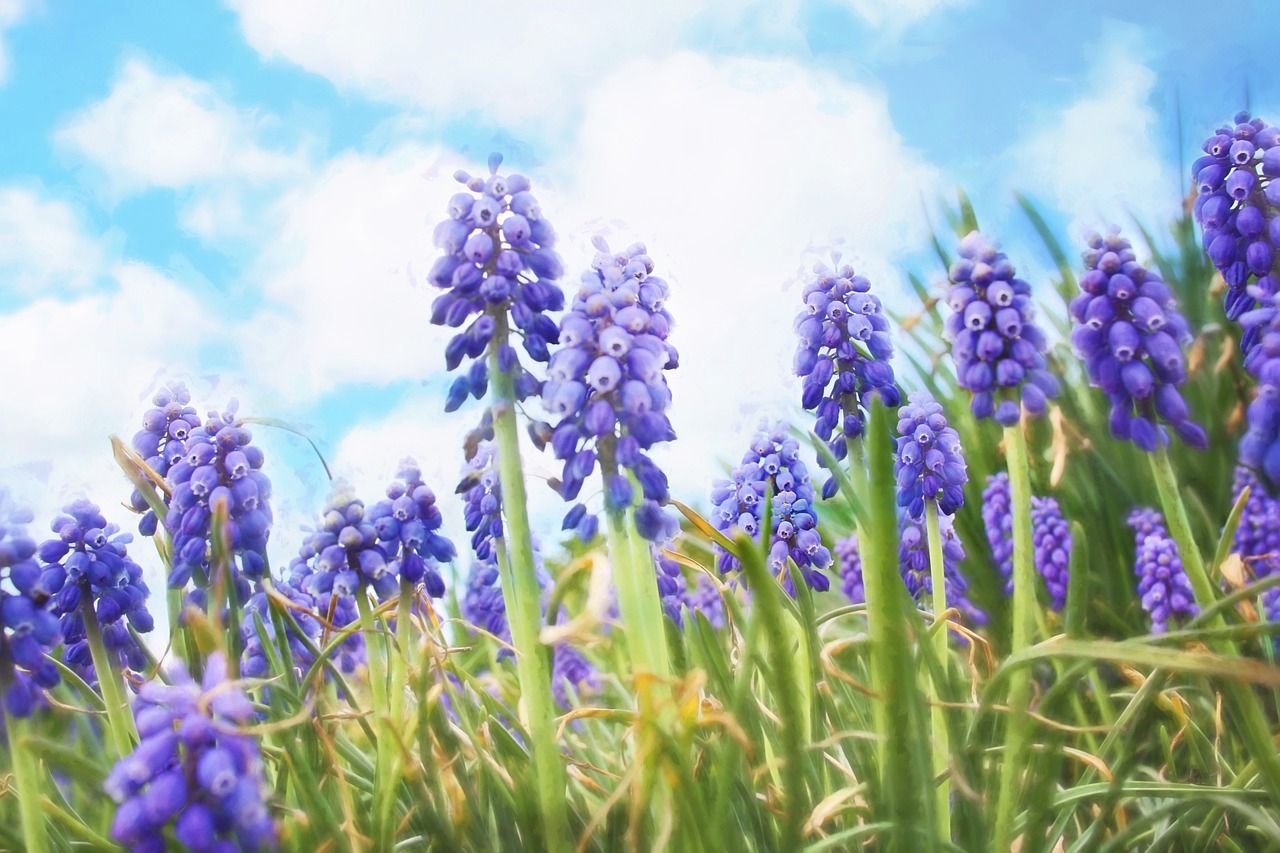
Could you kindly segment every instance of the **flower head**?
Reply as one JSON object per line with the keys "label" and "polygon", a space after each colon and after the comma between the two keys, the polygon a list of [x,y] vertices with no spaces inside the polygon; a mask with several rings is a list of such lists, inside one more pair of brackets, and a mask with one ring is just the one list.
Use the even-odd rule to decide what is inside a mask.
{"label": "flower head", "polygon": [[253,717],[253,707],[237,684],[226,680],[226,661],[221,652],[216,652],[208,659],[202,684],[195,684],[183,669],[177,672],[169,685],[153,680],[142,687],[134,707],[140,741],[133,753],[120,759],[105,781],[106,791],[119,805],[111,831],[112,838],[131,849],[167,849],[166,829],[182,848],[197,851],[213,851],[225,849],[261,850],[275,847],[275,827],[264,802],[266,791],[258,742],[238,730]]}
{"label": "flower head", "polygon": [[[194,407],[190,405],[190,394],[183,383],[176,383],[160,388],[153,397],[152,406],[143,416],[142,429],[133,436],[131,446],[145,461],[150,468],[162,477],[166,476],[171,466],[181,461],[186,454],[185,443],[188,437],[202,426],[202,420]],[[130,500],[131,508],[140,513],[139,530],[144,535],[154,535],[158,526],[157,516],[139,491],[135,489]]]}
{"label": "flower head", "polygon": [[1117,438],[1132,441],[1143,450],[1151,451],[1168,440],[1160,423],[1168,424],[1187,445],[1200,449],[1207,447],[1207,436],[1202,427],[1190,420],[1187,406],[1178,389],[1188,378],[1182,348],[1190,338],[1188,327],[1166,283],[1136,261],[1130,242],[1113,227],[1105,237],[1092,232],[1088,237],[1089,250],[1083,255],[1087,270],[1080,280],[1081,293],[1072,300],[1069,310],[1076,325],[1072,335],[1073,345],[1084,360],[1091,383],[1105,392],[1111,404],[1110,429]]}
{"label": "flower head", "polygon": [[386,489],[386,497],[368,508],[366,518],[373,527],[377,540],[377,547],[384,553],[388,572],[412,586],[422,582],[429,597],[438,598],[444,595],[445,585],[439,566],[456,558],[456,549],[452,542],[439,531],[444,521],[434,493],[423,481],[420,469],[414,459],[406,458],[401,461],[395,480]]}
{"label": "flower head", "polygon": [[1274,495],[1280,490],[1280,297],[1257,286],[1248,289],[1258,306],[1240,315],[1240,322],[1246,330],[1246,337],[1252,335],[1256,343],[1244,356],[1245,369],[1257,380],[1253,398],[1246,411],[1247,429],[1239,444],[1239,462],[1255,472],[1266,489]]}
{"label": "flower head", "polygon": [[[678,352],[667,340],[673,322],[664,305],[669,293],[665,280],[653,275],[653,264],[644,245],[638,243],[621,252],[611,252],[605,240],[596,237],[592,269],[584,275],[560,326],[560,348],[552,355],[542,393],[543,404],[557,420],[549,441],[564,470],[558,488],[565,501],[574,501],[599,462],[605,481],[605,502],[610,511],[620,512],[634,506],[637,531],[651,542],[674,535],[676,523],[660,509],[669,499],[667,476],[647,454],[655,444],[676,438],[666,412],[672,398],[664,373],[679,366]],[[584,531],[580,528],[586,509],[581,503],[570,510],[565,524],[594,535],[593,523]]]}
{"label": "flower head", "polygon": [[[496,340],[499,369],[514,376],[515,393],[519,400],[537,394],[539,382],[520,366],[518,354],[505,337],[507,317],[522,338],[525,351],[534,361],[545,362],[549,358],[548,345],[557,342],[559,333],[554,321],[545,312],[562,310],[565,297],[555,282],[563,273],[563,263],[553,248],[557,235],[530,191],[530,181],[522,175],[498,175],[501,155],[490,155],[488,179],[458,171],[454,177],[468,189],[450,198],[447,218],[435,226],[434,241],[444,254],[433,263],[427,279],[444,291],[432,304],[431,323],[456,328],[467,326],[450,340],[445,351],[447,368],[452,371],[466,358],[474,360],[467,372],[456,379],[449,390],[446,411],[456,410],[469,395],[481,399],[488,389],[488,371],[483,358],[491,342]],[[494,317],[504,318],[501,330]]]}
{"label": "flower head", "polygon": [[96,504],[81,498],[68,504],[50,525],[56,537],[40,544],[37,554],[43,564],[39,586],[52,600],[52,610],[59,618],[65,646],[64,660],[92,685],[97,679],[85,630],[84,616],[87,610],[96,621],[105,647],[122,664],[139,671],[145,668],[146,657],[126,626],[140,633],[150,632],[155,624],[147,606],[148,588],[143,579],[142,568],[128,556],[126,546],[133,537],[107,521]]}
{"label": "flower head", "polygon": [[[721,628],[725,626],[725,602],[718,587],[708,575],[701,571],[696,571],[690,580],[682,574],[677,578],[678,589],[667,611],[679,625],[683,623],[683,611],[686,607],[691,614],[702,614],[713,628]],[[736,589],[730,581],[727,595],[736,595]]]}
{"label": "flower head", "polygon": [[946,320],[945,331],[951,340],[959,384],[973,394],[971,408],[977,419],[992,417],[1003,426],[1016,425],[1023,407],[1032,415],[1041,415],[1060,389],[1057,379],[1046,370],[1047,339],[1035,322],[1029,283],[1017,278],[1013,265],[990,239],[975,230],[960,242],[958,259],[949,270],[951,285],[945,298],[954,313]]}
{"label": "flower head", "polygon": [[[813,276],[801,293],[806,305],[793,322],[799,341],[794,361],[795,373],[803,379],[802,406],[816,413],[815,433],[825,442],[837,460],[843,459],[847,451],[846,438],[858,438],[864,433],[869,402],[877,395],[886,406],[898,406],[900,399],[891,364],[893,353],[888,321],[878,300],[870,291],[870,281],[846,264],[834,270],[819,262],[813,268]],[[834,496],[836,481],[832,476],[823,487],[823,497]]]}
{"label": "flower head", "polygon": [[[1233,123],[1221,127],[1201,145],[1205,155],[1192,162],[1191,173],[1198,194],[1192,211],[1203,229],[1202,245],[1214,266],[1220,271],[1228,287],[1224,305],[1227,316],[1236,320],[1253,307],[1255,297],[1247,291],[1251,281],[1266,293],[1274,292],[1275,249],[1280,243],[1280,222],[1274,213],[1280,202],[1280,184],[1273,179],[1280,175],[1280,130],[1242,111],[1235,116]],[[1247,333],[1242,343],[1245,353],[1251,350],[1258,339],[1256,333]]]}
{"label": "flower head", "polygon": [[36,544],[26,533],[25,525],[33,519],[30,512],[17,507],[6,490],[0,488],[0,583],[0,666],[0,686],[8,713],[18,717],[28,717],[43,695],[42,690],[56,686],[60,680],[59,670],[46,654],[60,641],[58,618],[50,610],[50,595],[42,587],[42,573],[36,558]]}
{"label": "flower head", "polygon": [[920,520],[923,516],[926,501],[935,501],[943,515],[954,515],[964,503],[963,487],[968,480],[966,464],[961,451],[958,433],[948,425],[942,407],[927,392],[913,392],[909,397],[909,402],[899,410],[897,427],[899,436],[896,440],[895,476],[898,489],[898,503],[913,519]]}
{"label": "flower head", "polygon": [[833,551],[841,580],[841,589],[850,602],[857,604],[865,602],[865,591],[860,552],[856,533],[836,542]]}
{"label": "flower head", "polygon": [[[899,554],[900,569],[906,588],[916,602],[923,604],[925,597],[933,595],[933,582],[928,550],[927,531],[925,523],[904,513],[899,517],[899,531],[900,535]],[[942,538],[943,572],[948,607],[956,607],[971,625],[985,625],[989,619],[985,613],[972,604],[967,595],[967,582],[958,567],[965,555],[964,548],[954,528],[954,516],[942,515],[939,519],[939,527]]]}
{"label": "flower head", "polygon": [[1237,465],[1234,478],[1232,493],[1233,503],[1237,501],[1245,488],[1250,488],[1250,493],[1243,510],[1232,546],[1232,552],[1240,555],[1256,578],[1268,577],[1280,569],[1280,499],[1269,495],[1249,469]]}
{"label": "flower head", "polygon": [[1177,624],[1198,614],[1199,610],[1174,540],[1157,531],[1142,538],[1137,545],[1134,571],[1138,578],[1138,591],[1143,609],[1150,615],[1153,633],[1164,633],[1172,623]]}
{"label": "flower head", "polygon": [[[1050,608],[1060,612],[1065,605],[1068,587],[1072,537],[1070,529],[1055,498],[1031,496],[1033,562],[1048,591]],[[1006,581],[1005,592],[1011,595],[1013,587],[1013,523],[1009,476],[1002,472],[990,477],[983,493],[983,518],[985,530],[997,570]]]}

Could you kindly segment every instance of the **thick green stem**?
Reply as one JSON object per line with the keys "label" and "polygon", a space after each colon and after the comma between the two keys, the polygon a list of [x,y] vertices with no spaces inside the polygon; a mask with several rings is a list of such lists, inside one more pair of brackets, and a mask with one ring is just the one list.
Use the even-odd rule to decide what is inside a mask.
{"label": "thick green stem", "polygon": [[103,699],[114,746],[118,757],[123,757],[131,753],[136,732],[131,712],[123,691],[120,672],[114,664],[104,644],[90,596],[83,594],[80,603],[81,615],[99,686]]}
{"label": "thick green stem", "polygon": [[517,671],[534,760],[534,777],[544,828],[544,847],[551,851],[568,851],[569,839],[566,805],[566,772],[557,744],[554,721],[555,711],[551,685],[549,656],[541,643],[541,592],[536,578],[523,468],[521,463],[512,376],[501,371],[497,353],[508,337],[506,315],[499,315],[489,361],[492,389],[497,399],[492,414],[497,452],[497,467],[503,498],[502,510],[508,560],[508,570],[501,573],[509,624],[516,651]]}
{"label": "thick green stem", "polygon": [[[1216,601],[1218,597],[1192,533],[1188,516],[1166,448],[1162,446],[1150,456],[1167,525],[1174,540],[1200,610],[1208,610]],[[1225,678],[1220,685],[1246,746],[1246,752],[1258,762],[1258,770],[1275,803],[1280,804],[1280,752],[1276,749],[1274,736],[1258,696],[1249,684]],[[1225,638],[1210,643],[1215,652],[1235,657],[1240,655],[1240,649],[1234,640]],[[1206,620],[1205,628],[1224,627],[1226,622],[1221,613],[1215,613]]]}
{"label": "thick green stem", "polygon": [[392,723],[387,713],[387,696],[388,682],[386,674],[385,644],[376,640],[380,635],[376,628],[366,586],[362,584],[355,594],[361,629],[364,636],[369,672],[371,702],[374,714],[374,730],[376,734],[376,762],[373,826],[374,846],[378,849],[389,849],[391,844],[390,803],[394,796],[397,781],[391,773],[392,739]]}
{"label": "thick green stem", "polygon": [[[948,607],[938,505],[932,498],[925,501],[925,515],[930,563],[932,592],[932,605],[936,620],[942,620]],[[935,775],[943,774],[950,766],[951,753],[944,711],[941,702],[941,691],[935,686],[931,711],[934,756],[933,767]],[[936,793],[936,817],[940,838],[951,839],[950,800],[950,783],[948,779],[938,786]],[[945,674],[949,662],[948,647],[948,630],[944,627],[935,633],[934,642],[939,662]]]}
{"label": "thick green stem", "polygon": [[5,720],[10,750],[15,787],[18,795],[19,815],[25,849],[30,853],[45,853],[49,848],[45,827],[41,811],[41,782],[39,761],[24,741],[29,727],[29,720],[12,716],[6,710]]}
{"label": "thick green stem", "polygon": [[[1020,423],[1005,428],[1004,434],[1010,483],[1010,493],[1013,528],[1012,652],[1016,653],[1030,646],[1034,639],[1037,621],[1036,574],[1033,566],[1029,456],[1025,434]],[[1030,733],[1030,715],[1031,682],[1029,676],[1011,679],[1008,703],[1009,709],[1005,743],[1001,757],[994,850],[1010,850],[1014,841],[1014,823],[1018,809],[1019,783]]]}

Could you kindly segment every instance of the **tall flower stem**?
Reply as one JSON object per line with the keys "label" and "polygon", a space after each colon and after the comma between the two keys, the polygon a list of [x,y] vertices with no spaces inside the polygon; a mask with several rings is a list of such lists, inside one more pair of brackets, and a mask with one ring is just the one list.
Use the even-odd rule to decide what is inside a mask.
{"label": "tall flower stem", "polygon": [[[895,825],[894,837],[886,849],[919,849],[920,827],[933,827],[932,800],[926,793],[932,778],[928,757],[920,748],[919,730],[925,723],[912,648],[914,639],[912,629],[917,611],[910,606],[899,568],[895,489],[890,412],[878,398],[872,402],[866,444],[869,471],[866,521],[859,530],[859,541],[864,553],[864,581],[871,650],[872,680],[877,699],[874,704],[874,719],[879,742],[881,793],[888,817]],[[933,832],[925,830],[931,840]]]}
{"label": "tall flower stem", "polygon": [[[1167,448],[1160,446],[1150,457],[1166,520],[1171,536],[1177,544],[1180,556],[1198,605],[1203,612],[1216,603],[1217,597],[1200,552],[1195,543],[1185,505],[1182,500]],[[1247,748],[1247,753],[1256,760],[1259,773],[1274,800],[1280,802],[1280,758],[1269,723],[1256,694],[1249,684],[1224,678],[1221,687]],[[1228,637],[1210,643],[1215,652],[1236,657],[1241,653],[1237,643]],[[1225,627],[1226,622],[1219,611],[1210,616],[1205,627]]]}
{"label": "tall flower stem", "polygon": [[534,759],[534,779],[544,827],[543,847],[551,851],[568,851],[569,841],[566,807],[566,772],[557,745],[554,722],[554,700],[551,688],[549,655],[540,640],[541,621],[540,590],[536,578],[524,475],[521,462],[512,376],[502,371],[498,357],[499,347],[507,342],[508,330],[506,314],[498,314],[496,330],[489,357],[492,390],[497,399],[492,415],[497,451],[497,469],[503,496],[503,518],[506,558],[498,561],[507,603],[508,619],[516,651],[517,670]]}
{"label": "tall flower stem", "polygon": [[41,811],[41,786],[39,760],[24,741],[29,728],[29,720],[15,717],[5,711],[5,721],[9,744],[14,782],[18,797],[20,823],[25,849],[31,853],[46,853],[49,849],[48,841]]}
{"label": "tall flower stem", "polygon": [[[1005,427],[1004,435],[1010,481],[1010,494],[1013,536],[1012,654],[1026,649],[1033,641],[1037,625],[1036,578],[1033,560],[1029,455],[1025,434],[1020,423]],[[1013,826],[1017,811],[1019,784],[1030,733],[1030,714],[1031,682],[1026,678],[1014,678],[1011,682],[1008,704],[1010,709],[1000,767],[994,849],[1010,850],[1014,841]]]}
{"label": "tall flower stem", "polygon": [[[939,510],[935,499],[926,499],[924,510],[928,540],[932,591],[932,604],[936,621],[942,621],[948,606],[945,581],[942,541],[939,519]],[[950,767],[950,747],[944,712],[940,700],[940,691],[935,688],[931,713],[934,755],[933,766],[935,776],[943,773]],[[950,799],[950,781],[944,781],[936,790],[936,817],[940,838],[947,839],[951,838]],[[935,633],[934,642],[939,661],[945,672],[948,665],[948,630],[943,626]]]}
{"label": "tall flower stem", "polygon": [[80,603],[81,616],[100,690],[106,709],[108,723],[117,756],[124,757],[132,751],[133,740],[136,736],[132,715],[123,692],[120,673],[108,652],[103,641],[90,595],[83,594]]}
{"label": "tall flower stem", "polygon": [[379,635],[374,620],[367,587],[362,583],[355,595],[361,629],[365,639],[370,680],[370,697],[375,718],[376,750],[376,769],[373,824],[374,846],[382,850],[391,845],[390,813],[396,782],[390,768],[394,724],[387,712],[387,696],[388,682],[386,670],[387,661],[384,656],[386,645],[374,641]]}

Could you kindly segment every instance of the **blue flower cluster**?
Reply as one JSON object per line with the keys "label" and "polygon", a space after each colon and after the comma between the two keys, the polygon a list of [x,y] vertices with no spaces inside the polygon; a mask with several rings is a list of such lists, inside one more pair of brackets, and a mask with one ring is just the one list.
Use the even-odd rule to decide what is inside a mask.
{"label": "blue flower cluster", "polygon": [[[185,442],[190,435],[201,427],[202,421],[195,408],[190,405],[190,394],[183,383],[175,383],[158,389],[152,400],[153,406],[143,415],[143,428],[132,437],[131,445],[157,475],[164,478],[172,466],[186,456]],[[139,531],[144,535],[154,535],[158,527],[158,518],[137,489],[131,495],[131,507],[142,516],[139,522]]]}
{"label": "blue flower cluster", "polygon": [[420,469],[415,460],[408,458],[401,461],[395,480],[387,487],[384,498],[368,508],[367,517],[375,531],[379,547],[385,555],[389,572],[410,585],[422,583],[429,597],[438,598],[444,595],[445,585],[439,570],[440,565],[451,561],[458,555],[454,544],[439,531],[444,521],[434,493],[423,481]]}
{"label": "blue flower cluster", "polygon": [[[900,570],[907,589],[915,602],[923,604],[926,596],[932,596],[933,586],[925,522],[900,513],[899,524],[900,539],[899,550]],[[944,515],[939,518],[942,539],[943,573],[948,607],[956,608],[970,625],[985,625],[989,617],[970,601],[967,594],[968,585],[958,566],[965,556],[964,548],[954,528],[954,516]]]}
{"label": "blue flower cluster", "polygon": [[[560,348],[552,355],[542,396],[546,409],[560,420],[549,439],[556,458],[564,463],[559,489],[565,501],[575,500],[599,461],[605,477],[605,501],[610,511],[622,511],[635,504],[635,525],[642,536],[653,542],[672,535],[676,523],[661,511],[669,496],[667,477],[646,453],[657,443],[676,438],[666,412],[672,398],[664,373],[679,366],[678,352],[667,340],[673,322],[665,307],[669,291],[666,282],[653,274],[653,264],[643,244],[634,244],[623,252],[611,253],[607,243],[597,236],[591,271],[583,274],[580,285],[560,325]],[[582,529],[585,511],[580,504],[571,509],[565,523],[584,533],[595,533],[591,521]],[[641,488],[638,497],[626,472],[630,472]]]}
{"label": "blue flower cluster", "polygon": [[[1069,525],[1063,517],[1057,500],[1051,497],[1031,496],[1033,563],[1046,585],[1051,610],[1061,611],[1065,604],[1068,587],[1072,537]],[[1008,474],[1001,472],[990,477],[984,490],[982,514],[985,532],[997,570],[1006,581],[1005,594],[1012,594],[1013,557],[1012,506]]]}
{"label": "blue flower cluster", "polygon": [[952,343],[958,383],[973,394],[971,409],[977,419],[992,417],[1004,427],[1018,423],[1021,407],[1033,415],[1041,415],[1060,389],[1057,379],[1046,369],[1047,339],[1034,320],[1029,283],[1017,278],[1014,266],[991,239],[974,230],[959,243],[959,257],[949,269],[951,284],[945,299],[954,313],[945,321],[945,333]]}
{"label": "blue flower cluster", "polygon": [[1089,250],[1083,254],[1086,271],[1079,281],[1082,292],[1071,301],[1070,312],[1076,326],[1071,336],[1074,346],[1085,362],[1091,383],[1105,392],[1111,404],[1110,429],[1118,439],[1130,440],[1148,453],[1168,439],[1158,420],[1168,424],[1187,445],[1199,449],[1207,448],[1207,436],[1203,428],[1190,420],[1187,405],[1178,389],[1188,378],[1182,348],[1190,338],[1189,326],[1178,309],[1171,291],[1158,275],[1137,262],[1130,243],[1114,226],[1105,237],[1093,232],[1087,236]]}
{"label": "blue flower cluster", "polygon": [[16,506],[7,491],[0,489],[0,583],[0,666],[0,684],[7,712],[16,717],[27,717],[42,697],[42,689],[55,687],[60,681],[58,667],[45,656],[60,640],[58,619],[50,610],[50,598],[41,585],[42,574],[36,558],[36,544],[26,533],[25,525],[32,521],[31,513]]}
{"label": "blue flower cluster", "polygon": [[[1264,292],[1275,292],[1274,274],[1276,249],[1280,244],[1280,219],[1274,213],[1280,202],[1280,184],[1273,180],[1280,175],[1280,129],[1242,112],[1235,115],[1233,124],[1222,126],[1202,146],[1205,155],[1192,162],[1191,173],[1197,193],[1192,213],[1203,228],[1203,248],[1228,285],[1224,308],[1229,319],[1237,319],[1252,307],[1254,300],[1247,288],[1252,279]],[[1248,353],[1257,338],[1246,333],[1242,349]]]}
{"label": "blue flower cluster", "polygon": [[[332,595],[322,603],[296,585],[294,576],[275,583],[275,590],[290,600],[292,624],[286,623],[284,642],[288,644],[295,670],[301,677],[317,659],[311,649],[326,646],[327,634],[350,625],[359,619],[353,598],[340,599]],[[270,669],[270,661],[257,628],[255,616],[261,620],[268,642],[281,649],[281,641],[271,617],[266,591],[261,589],[248,600],[240,630],[244,649],[240,668],[241,676],[253,678],[268,677]],[[358,665],[367,662],[364,638],[360,632],[352,632],[339,646],[331,658],[342,672],[348,674],[354,673]],[[296,578],[304,580],[310,573],[304,561]],[[291,625],[296,625],[303,635],[297,634]]]}
{"label": "blue flower cluster", "polygon": [[[829,589],[829,580],[821,571],[832,564],[832,555],[822,542],[817,527],[814,489],[807,468],[799,458],[799,443],[788,435],[785,426],[770,427],[765,424],[755,436],[740,465],[730,471],[730,479],[713,482],[711,500],[715,508],[712,518],[718,530],[727,531],[735,526],[754,538],[760,532],[761,516],[767,493],[772,495],[769,568],[777,576],[791,580],[788,563],[793,562],[811,588],[821,591]],[[737,559],[717,547],[717,566],[722,573],[738,568]]]}
{"label": "blue flower cluster", "polygon": [[107,777],[105,788],[119,805],[111,831],[111,837],[133,851],[163,851],[170,848],[166,830],[179,845],[190,851],[265,850],[275,846],[275,826],[263,801],[266,792],[259,746],[253,738],[237,730],[252,718],[255,709],[238,686],[226,680],[226,659],[217,651],[207,661],[202,685],[195,684],[183,670],[176,673],[171,686],[155,679],[141,688],[134,707],[140,742],[132,754],[122,758]]}
{"label": "blue flower cluster", "polygon": [[[794,361],[795,373],[803,379],[802,406],[816,413],[815,433],[826,443],[837,461],[846,457],[846,439],[859,437],[864,433],[868,406],[873,396],[879,396],[885,405],[893,407],[901,403],[891,363],[894,350],[889,334],[889,324],[878,298],[870,293],[870,281],[846,264],[834,270],[819,262],[813,268],[814,278],[806,284],[801,294],[806,305],[793,322],[799,341]],[[838,486],[833,476],[823,486],[823,498],[833,497]]]}
{"label": "blue flower cluster", "polygon": [[1280,492],[1280,296],[1251,285],[1249,292],[1257,300],[1257,307],[1241,315],[1240,323],[1257,342],[1244,356],[1244,367],[1257,381],[1253,399],[1246,410],[1247,429],[1239,445],[1239,462],[1256,472],[1267,490],[1273,494]]}
{"label": "blue flower cluster", "polygon": [[841,579],[841,588],[844,594],[853,604],[865,603],[865,590],[859,544],[855,533],[836,542],[832,550],[837,564],[837,571]]}
{"label": "blue flower cluster", "polygon": [[[683,611],[686,607],[691,614],[702,614],[713,628],[722,628],[726,625],[725,604],[720,592],[711,578],[700,571],[694,573],[691,581],[681,573],[677,581],[679,588],[668,611],[677,625],[683,625]],[[736,590],[731,590],[728,594],[736,594]]]}
{"label": "blue flower cluster", "polygon": [[[436,225],[433,241],[445,254],[434,262],[428,276],[432,284],[445,290],[432,304],[431,323],[464,329],[448,342],[445,352],[447,369],[453,371],[467,358],[474,360],[467,373],[457,378],[448,392],[446,411],[456,410],[470,395],[480,400],[487,391],[488,373],[483,357],[499,328],[496,317],[509,318],[528,355],[539,363],[549,359],[549,345],[559,341],[557,325],[545,312],[562,310],[565,296],[555,282],[563,273],[563,262],[553,249],[557,235],[530,191],[530,181],[522,175],[498,175],[502,157],[494,153],[489,160],[489,178],[474,177],[460,171],[453,176],[469,190],[455,194],[448,203],[449,218]],[[496,340],[500,370],[513,375],[517,399],[523,400],[538,393],[540,383],[520,365],[518,354],[502,333]]]}
{"label": "blue flower cluster", "polygon": [[468,448],[469,455],[464,463],[462,476],[457,491],[464,497],[464,518],[465,528],[471,535],[470,545],[480,562],[496,562],[494,541],[503,537],[501,485],[496,467],[496,448],[491,438],[481,439]]}
{"label": "blue flower cluster", "polygon": [[251,583],[262,579],[266,565],[266,550],[272,517],[269,501],[272,485],[261,469],[264,459],[262,449],[252,444],[252,435],[237,418],[234,399],[225,413],[210,412],[207,420],[188,434],[183,444],[184,454],[171,463],[165,478],[172,491],[165,526],[173,540],[173,566],[167,582],[172,589],[183,589],[194,576],[199,588],[188,594],[187,603],[205,609],[210,578],[210,542],[214,510],[221,506],[228,519],[225,529],[227,551],[232,570],[234,599],[242,605],[251,596]]}
{"label": "blue flower cluster", "polygon": [[1166,632],[1172,624],[1176,625],[1198,614],[1199,610],[1181,560],[1176,543],[1169,536],[1160,516],[1150,509],[1139,509],[1130,514],[1127,524],[1135,530],[1136,555],[1134,568],[1138,581],[1138,591],[1143,609],[1147,611],[1152,621],[1152,632],[1158,634]]}
{"label": "blue flower cluster", "polygon": [[[1238,466],[1235,473],[1232,495],[1234,503],[1247,486],[1252,490],[1243,510],[1231,551],[1239,554],[1254,577],[1260,579],[1272,576],[1280,570],[1280,500],[1266,493],[1253,473],[1242,466]],[[1280,621],[1280,588],[1272,588],[1261,593],[1261,604],[1264,618],[1268,621]]]}
{"label": "blue flower cluster", "polygon": [[117,525],[109,524],[97,505],[83,498],[68,504],[50,525],[57,537],[41,543],[37,553],[43,565],[39,585],[45,594],[52,596],[53,612],[59,617],[64,643],[64,660],[91,685],[98,682],[85,630],[85,610],[90,610],[97,621],[104,646],[120,664],[141,672],[146,667],[146,656],[126,627],[126,623],[142,634],[154,629],[154,620],[147,606],[149,590],[143,579],[143,569],[128,556],[126,547],[133,536],[120,532]]}
{"label": "blue flower cluster", "polygon": [[923,516],[926,500],[935,501],[943,515],[954,515],[964,503],[964,486],[968,480],[966,463],[961,451],[958,433],[948,425],[943,409],[927,392],[912,392],[908,404],[900,408],[898,414],[895,467],[898,505],[913,519],[920,520]]}

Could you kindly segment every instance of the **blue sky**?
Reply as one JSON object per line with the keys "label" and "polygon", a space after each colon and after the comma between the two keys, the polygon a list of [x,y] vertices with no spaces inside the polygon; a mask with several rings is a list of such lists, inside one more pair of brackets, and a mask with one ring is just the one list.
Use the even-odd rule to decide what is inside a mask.
{"label": "blue sky", "polygon": [[[1033,274],[1044,261],[1011,204],[1015,188],[1031,194],[1068,239],[1131,213],[1157,224],[1174,210],[1194,143],[1245,104],[1274,121],[1280,86],[1263,65],[1280,13],[1264,1],[1234,5],[1232,32],[1198,3],[828,0],[512,4],[395,2],[353,5],[336,0],[94,4],[0,0],[0,354],[8,368],[0,408],[0,479],[44,515],[79,493],[110,507],[127,495],[104,436],[132,433],[151,390],[162,378],[186,378],[204,408],[239,397],[242,411],[303,425],[337,470],[373,497],[400,457],[413,454],[446,494],[461,462],[457,439],[478,411],[443,416],[443,332],[427,324],[431,224],[442,216],[455,168],[479,168],[493,148],[534,181],[571,271],[585,266],[594,232],[624,244],[643,239],[671,282],[682,366],[672,379],[678,442],[664,452],[678,496],[695,503],[760,415],[788,415],[799,390],[788,374],[798,273],[816,251],[837,245],[890,301],[902,301],[906,270],[928,267],[924,204],[964,186],[1012,256]],[[259,428],[277,489],[276,563],[285,560],[324,492],[322,473],[297,438]],[[552,474],[549,461],[531,461],[533,476]],[[534,487],[546,514],[550,492]]]}

